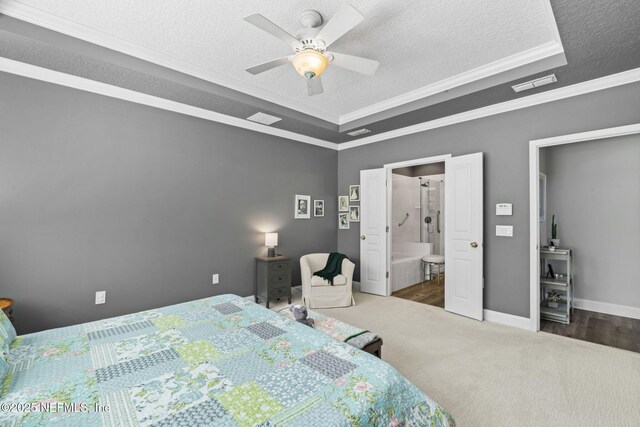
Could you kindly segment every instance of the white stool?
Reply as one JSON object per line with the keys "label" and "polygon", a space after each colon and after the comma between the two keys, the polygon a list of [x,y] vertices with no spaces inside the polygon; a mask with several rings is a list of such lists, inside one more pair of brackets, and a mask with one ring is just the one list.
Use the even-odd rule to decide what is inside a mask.
{"label": "white stool", "polygon": [[437,269],[437,275],[438,283],[440,283],[440,276],[444,273],[443,268],[445,264],[445,260],[444,256],[440,255],[427,255],[422,258],[423,266],[423,282],[426,281],[426,274],[427,276],[426,268],[429,267],[429,280],[432,280],[433,275],[435,270]]}

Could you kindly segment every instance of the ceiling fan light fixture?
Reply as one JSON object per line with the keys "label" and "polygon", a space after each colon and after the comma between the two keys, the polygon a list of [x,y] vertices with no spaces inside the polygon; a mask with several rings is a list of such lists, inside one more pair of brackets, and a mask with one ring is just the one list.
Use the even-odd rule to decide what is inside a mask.
{"label": "ceiling fan light fixture", "polygon": [[329,62],[329,60],[321,53],[313,49],[305,49],[295,54],[292,60],[293,65],[297,72],[305,78],[310,79],[321,75],[325,70]]}

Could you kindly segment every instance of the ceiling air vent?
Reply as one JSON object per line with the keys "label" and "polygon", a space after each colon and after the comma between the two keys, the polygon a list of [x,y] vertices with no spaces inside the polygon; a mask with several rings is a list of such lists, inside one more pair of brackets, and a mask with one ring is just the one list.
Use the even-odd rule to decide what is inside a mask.
{"label": "ceiling air vent", "polygon": [[257,113],[247,118],[247,120],[253,121],[259,123],[266,125],[270,125],[279,121],[282,120],[281,118],[260,112]]}
{"label": "ceiling air vent", "polygon": [[515,85],[511,86],[516,93],[535,88],[549,84],[557,82],[557,78],[554,74],[536,79]]}
{"label": "ceiling air vent", "polygon": [[360,128],[362,129],[354,130],[356,131],[347,132],[347,135],[352,136],[358,136],[372,132],[370,130],[365,128]]}

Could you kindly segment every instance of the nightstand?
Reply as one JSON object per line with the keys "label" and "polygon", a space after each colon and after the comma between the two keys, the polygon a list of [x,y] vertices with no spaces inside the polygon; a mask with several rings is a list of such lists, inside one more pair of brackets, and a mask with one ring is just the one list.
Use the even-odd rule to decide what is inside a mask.
{"label": "nightstand", "polygon": [[266,300],[266,307],[269,308],[270,300],[274,299],[287,297],[289,305],[291,302],[291,258],[280,256],[274,257],[256,257],[256,271],[254,293],[256,304],[259,296]]}
{"label": "nightstand", "polygon": [[12,315],[13,311],[12,307],[15,301],[9,298],[0,298],[0,309],[4,311],[7,316],[12,323],[14,322],[14,319]]}

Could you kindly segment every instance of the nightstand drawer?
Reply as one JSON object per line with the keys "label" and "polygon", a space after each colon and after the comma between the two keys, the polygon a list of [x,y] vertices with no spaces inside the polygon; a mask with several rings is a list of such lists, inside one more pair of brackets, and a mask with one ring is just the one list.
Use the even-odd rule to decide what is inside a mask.
{"label": "nightstand drawer", "polygon": [[280,262],[273,262],[269,263],[269,270],[270,274],[281,273],[288,273],[290,268],[290,262],[288,261],[284,261]]}
{"label": "nightstand drawer", "polygon": [[291,293],[291,289],[290,286],[285,286],[281,287],[275,287],[270,289],[269,292],[269,298],[289,297]]}
{"label": "nightstand drawer", "polygon": [[285,273],[281,274],[271,275],[269,279],[269,286],[274,287],[286,285],[290,285],[291,284],[289,274]]}

